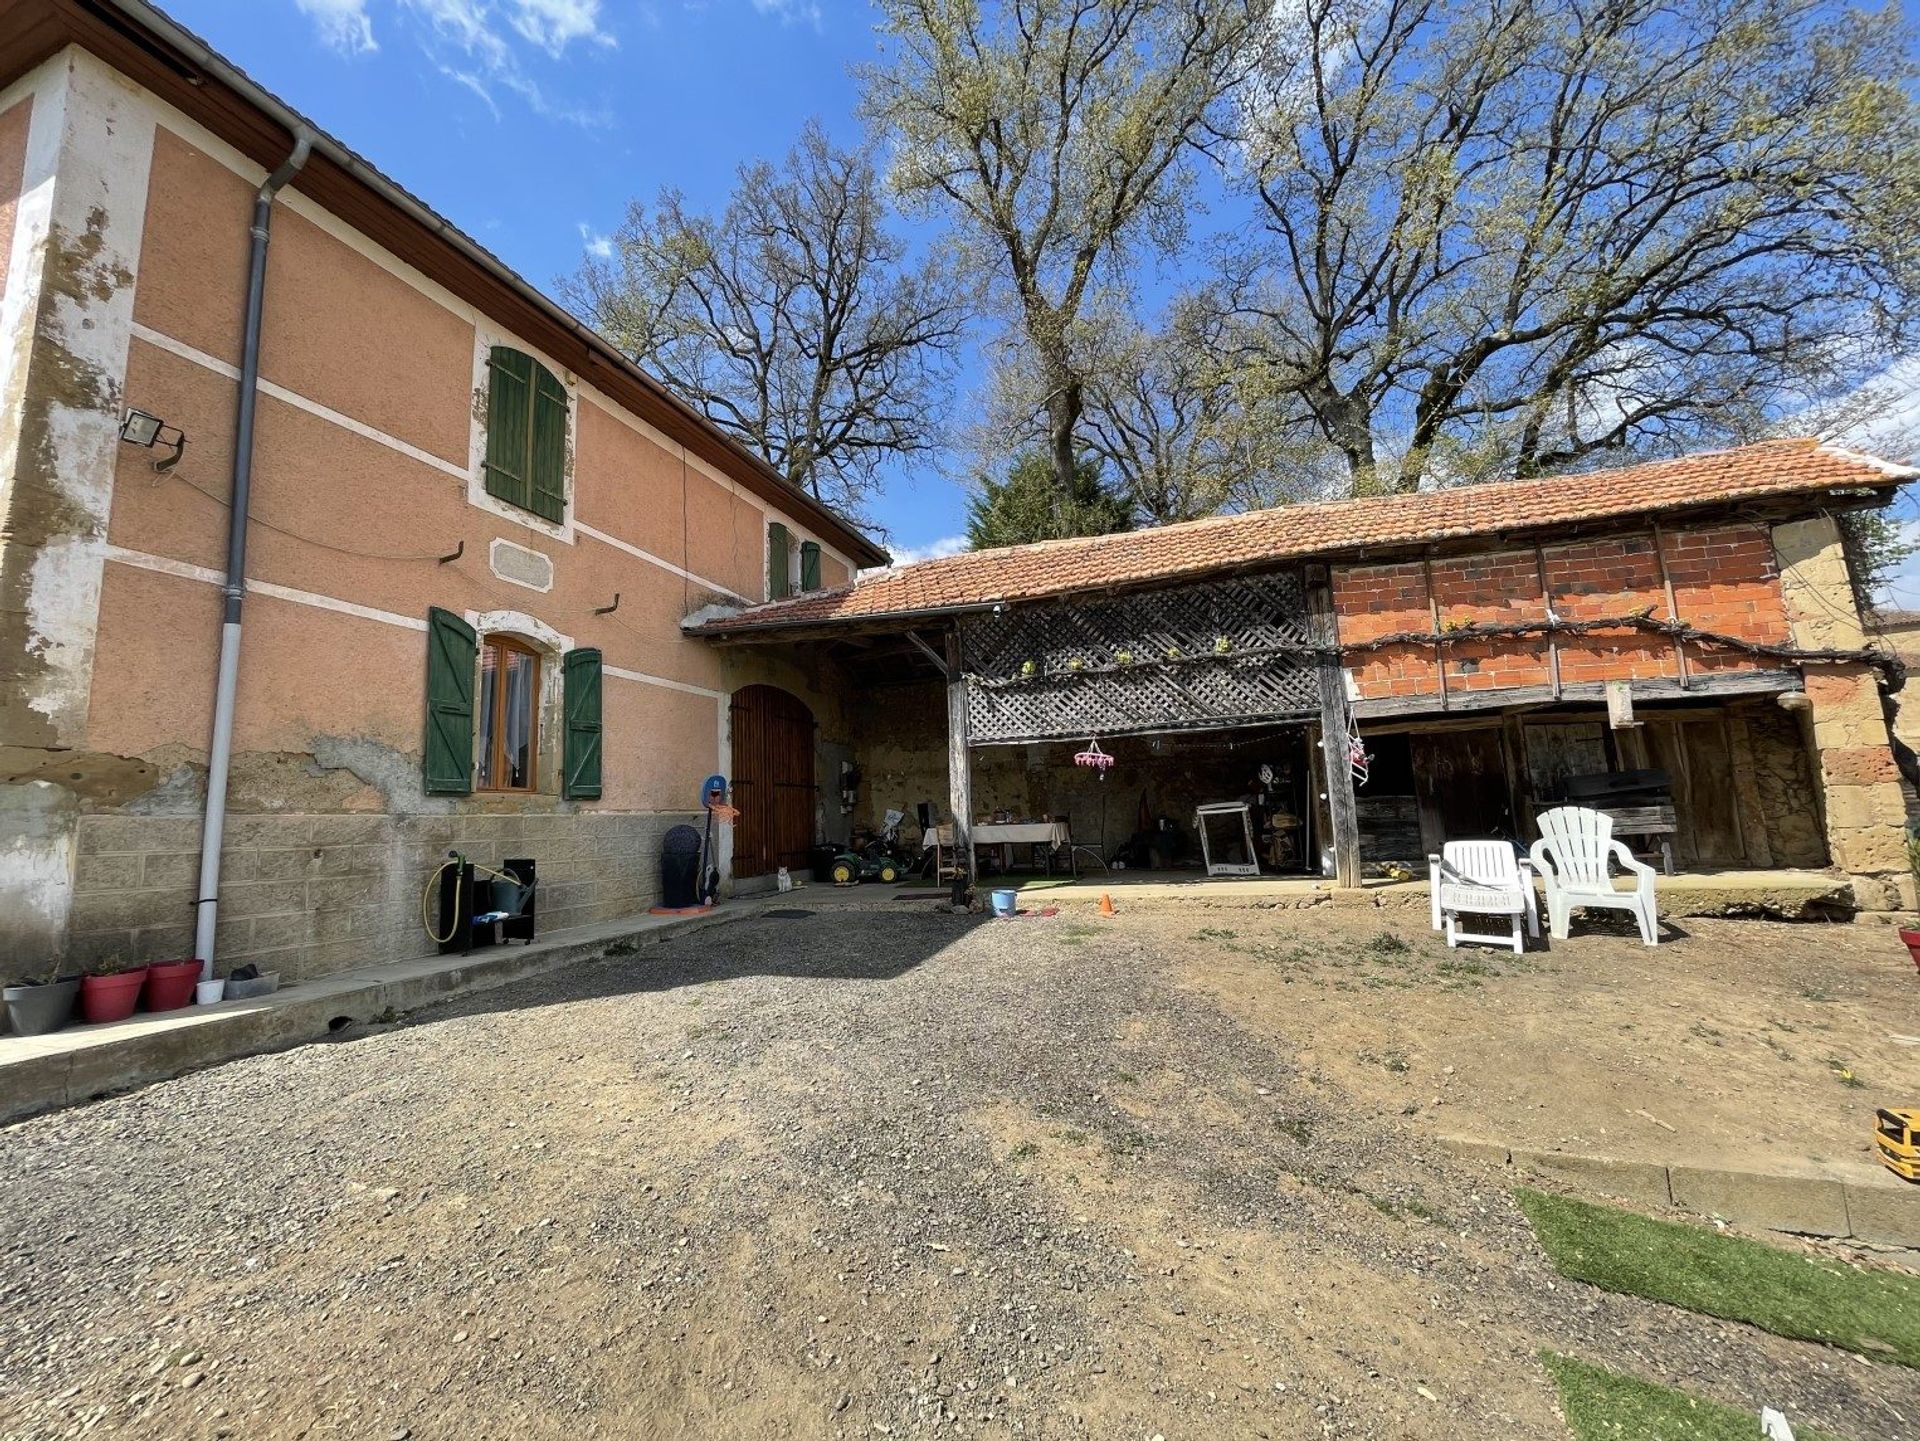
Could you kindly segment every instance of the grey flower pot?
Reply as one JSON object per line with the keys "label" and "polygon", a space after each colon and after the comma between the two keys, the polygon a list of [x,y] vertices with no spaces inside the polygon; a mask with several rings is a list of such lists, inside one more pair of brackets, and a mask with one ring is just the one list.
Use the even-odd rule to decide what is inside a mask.
{"label": "grey flower pot", "polygon": [[13,1033],[20,1036],[42,1035],[58,1031],[72,1019],[81,979],[78,975],[57,980],[48,984],[5,987],[2,993]]}
{"label": "grey flower pot", "polygon": [[280,976],[275,972],[264,974],[255,978],[241,980],[227,979],[225,994],[227,1000],[254,998],[271,994],[277,990]]}

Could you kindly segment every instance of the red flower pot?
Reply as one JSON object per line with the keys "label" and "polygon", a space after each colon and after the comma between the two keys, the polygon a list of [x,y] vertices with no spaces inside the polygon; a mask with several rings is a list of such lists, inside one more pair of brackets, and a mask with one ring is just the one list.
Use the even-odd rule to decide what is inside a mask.
{"label": "red flower pot", "polygon": [[1920,931],[1900,929],[1898,933],[1901,940],[1905,943],[1917,969],[1920,969]]}
{"label": "red flower pot", "polygon": [[202,967],[198,958],[151,965],[146,971],[145,1008],[150,1012],[160,1012],[185,1007],[192,1002]]}
{"label": "red flower pot", "polygon": [[123,1020],[132,1014],[138,1001],[147,976],[147,968],[104,975],[85,975],[81,985],[81,1010],[86,1023],[97,1023]]}

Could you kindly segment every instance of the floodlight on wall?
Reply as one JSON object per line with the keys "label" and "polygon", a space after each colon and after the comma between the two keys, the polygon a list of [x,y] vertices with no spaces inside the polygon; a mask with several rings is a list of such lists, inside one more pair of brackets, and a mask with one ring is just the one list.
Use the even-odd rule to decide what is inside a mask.
{"label": "floodlight on wall", "polygon": [[160,418],[144,411],[130,408],[125,414],[120,429],[120,438],[127,443],[148,448],[157,446],[171,447],[171,453],[153,462],[155,472],[165,473],[177,465],[184,452],[186,441],[184,433],[177,428],[169,426]]}

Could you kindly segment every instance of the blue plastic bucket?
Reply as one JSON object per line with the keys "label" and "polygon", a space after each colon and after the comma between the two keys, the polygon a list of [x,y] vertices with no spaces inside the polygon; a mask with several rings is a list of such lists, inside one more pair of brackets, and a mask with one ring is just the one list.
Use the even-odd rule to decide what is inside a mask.
{"label": "blue plastic bucket", "polygon": [[1018,891],[1010,889],[999,889],[992,892],[992,904],[993,912],[997,917],[1010,918],[1017,914],[1017,905]]}

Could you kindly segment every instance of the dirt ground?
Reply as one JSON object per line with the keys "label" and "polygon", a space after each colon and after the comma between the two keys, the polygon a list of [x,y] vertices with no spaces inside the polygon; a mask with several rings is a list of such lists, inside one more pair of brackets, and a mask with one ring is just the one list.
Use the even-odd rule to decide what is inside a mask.
{"label": "dirt ground", "polygon": [[1322,910],[1308,924],[1291,912],[1216,913],[1186,929],[1182,973],[1244,1026],[1292,1046],[1301,1072],[1434,1133],[1616,1157],[1779,1172],[1848,1170],[1880,1175],[1870,1138],[1876,1107],[1920,1105],[1920,978],[1892,928],[1701,919],[1666,923],[1660,947],[1641,946],[1626,923],[1576,921],[1570,941],[1532,943],[1525,957],[1478,945],[1449,951],[1417,912]]}
{"label": "dirt ground", "polygon": [[[1757,1410],[1762,1400],[1856,1441],[1920,1435],[1920,1375],[1582,1287],[1552,1274],[1496,1173],[1449,1158],[1430,1134],[1525,1118],[1526,1071],[1564,1076],[1545,1038],[1497,1051],[1501,1032],[1525,1033],[1526,998],[1563,999],[1583,1046],[1604,1051],[1623,1023],[1641,1080],[1578,1122],[1597,1135],[1617,1099],[1661,1115],[1687,1091],[1657,1087],[1663,1045],[1736,1094],[1845,1055],[1869,1085],[1836,1100],[1868,1105],[1895,1065],[1867,1036],[1919,1026],[1885,1013],[1877,964],[1857,932],[1692,923],[1689,939],[1644,958],[1606,939],[1514,964],[1477,951],[1452,957],[1398,916],[1405,952],[1380,942],[1381,918],[1322,910],[1228,920],[1177,913],[991,922],[902,906],[741,922],[460,1001],[327,1044],[245,1061],[0,1131],[0,1435],[190,1437],[1164,1437],[1566,1437],[1538,1352],[1552,1347]],[[1766,971],[1792,1059],[1762,1065],[1764,1044],[1726,1008]],[[1636,1017],[1625,993],[1632,967],[1686,978],[1681,1007]]]}

